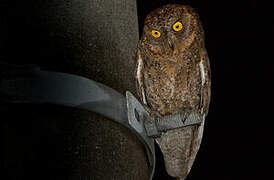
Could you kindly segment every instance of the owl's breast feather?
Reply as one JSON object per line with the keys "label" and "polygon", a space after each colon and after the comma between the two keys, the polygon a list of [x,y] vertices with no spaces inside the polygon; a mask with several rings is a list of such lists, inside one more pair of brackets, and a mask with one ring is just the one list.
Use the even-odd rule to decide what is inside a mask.
{"label": "owl's breast feather", "polygon": [[191,92],[191,80],[188,76],[186,69],[177,63],[168,63],[170,62],[160,63],[158,62],[151,63],[151,66],[147,67],[144,72],[144,76],[145,92],[147,101],[153,110],[157,111],[164,115],[173,113],[183,108],[189,108],[192,95],[190,94],[196,92]]}

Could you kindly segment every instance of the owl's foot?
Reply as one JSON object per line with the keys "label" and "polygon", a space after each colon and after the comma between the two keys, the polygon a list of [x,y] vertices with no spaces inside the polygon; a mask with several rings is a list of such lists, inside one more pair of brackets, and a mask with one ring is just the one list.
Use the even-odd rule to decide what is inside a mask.
{"label": "owl's foot", "polygon": [[148,119],[153,120],[158,117],[162,117],[160,113],[156,111],[150,110],[152,109],[147,106],[147,105],[143,105],[144,109],[148,112],[150,118]]}

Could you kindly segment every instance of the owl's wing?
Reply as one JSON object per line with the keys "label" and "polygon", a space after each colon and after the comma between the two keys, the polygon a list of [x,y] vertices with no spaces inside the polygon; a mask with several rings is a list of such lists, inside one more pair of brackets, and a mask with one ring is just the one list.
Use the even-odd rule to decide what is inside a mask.
{"label": "owl's wing", "polygon": [[201,84],[202,82],[201,89],[201,99],[200,104],[201,114],[203,114],[207,115],[209,107],[211,92],[211,78],[210,65],[208,55],[206,50],[205,48],[200,51],[201,56],[201,60],[199,64],[201,73]]}
{"label": "owl's wing", "polygon": [[136,85],[138,96],[139,96],[141,100],[144,105],[147,105],[147,102],[145,94],[144,85],[144,78],[143,80],[144,72],[144,60],[139,49],[137,49],[136,56],[136,70],[135,75],[136,81]]}

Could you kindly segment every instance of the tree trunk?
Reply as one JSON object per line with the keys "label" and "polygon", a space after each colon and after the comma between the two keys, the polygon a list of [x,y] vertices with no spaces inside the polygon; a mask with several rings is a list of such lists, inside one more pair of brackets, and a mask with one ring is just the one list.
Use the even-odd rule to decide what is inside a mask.
{"label": "tree trunk", "polygon": [[[32,0],[26,1],[12,0],[7,2],[8,10],[1,23],[8,27],[8,34],[7,39],[0,47],[3,52],[1,56],[3,61],[20,64],[39,64],[43,70],[57,71],[75,74],[89,78],[109,86],[123,94],[129,89],[135,95],[134,70],[135,63],[132,57],[138,40],[138,30],[136,0],[56,0],[52,1]],[[94,113],[83,110],[50,105],[37,106],[31,105],[1,105],[2,114],[6,114],[4,130],[5,150],[4,157],[9,179],[68,179],[72,180],[85,179],[94,180],[98,179],[141,180],[149,179],[146,155],[143,146],[139,141],[129,130],[114,122]],[[0,33],[4,38],[7,35]],[[0,6],[4,10],[6,6]]]}

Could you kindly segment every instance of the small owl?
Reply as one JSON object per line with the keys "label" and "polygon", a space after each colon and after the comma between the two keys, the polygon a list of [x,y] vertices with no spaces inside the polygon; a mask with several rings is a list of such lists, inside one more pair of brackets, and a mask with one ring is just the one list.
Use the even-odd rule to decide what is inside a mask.
{"label": "small owl", "polygon": [[197,14],[191,7],[184,5],[166,5],[161,8],[155,10],[146,17],[142,36],[137,48],[136,59],[136,78],[138,95],[144,106],[148,109],[151,116],[164,116],[182,112],[187,109],[198,111],[203,119],[201,125],[194,125],[175,129],[164,132],[156,140],[164,156],[166,169],[168,174],[181,180],[185,179],[191,168],[200,145],[204,126],[204,120],[209,108],[210,96],[210,88],[211,84],[210,79],[210,68],[209,61],[204,41],[204,35],[201,23]]}

